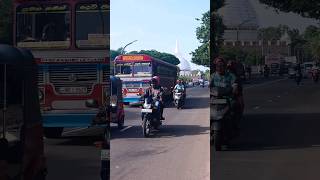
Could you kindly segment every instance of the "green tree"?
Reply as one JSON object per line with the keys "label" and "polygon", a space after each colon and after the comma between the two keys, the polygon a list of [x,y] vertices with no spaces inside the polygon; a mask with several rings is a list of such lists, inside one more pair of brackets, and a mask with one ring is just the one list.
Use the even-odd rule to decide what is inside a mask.
{"label": "green tree", "polygon": [[12,0],[1,0],[0,3],[0,43],[12,44],[12,28],[13,24],[12,23]]}
{"label": "green tree", "polygon": [[280,40],[282,36],[290,30],[290,28],[286,25],[280,25],[276,27],[271,27],[263,28],[259,29],[258,33],[258,37],[259,39],[263,39],[264,41],[271,40]]}
{"label": "green tree", "polygon": [[112,62],[118,55],[120,55],[123,49],[122,47],[121,47],[116,50],[112,50],[111,48],[110,53],[110,58]]}
{"label": "green tree", "polygon": [[310,41],[310,46],[309,46],[311,53],[316,60],[319,61],[320,59],[320,33],[316,33]]}
{"label": "green tree", "polygon": [[302,0],[260,0],[260,2],[272,7],[276,8],[277,11],[289,12],[293,12],[299,14],[304,17],[319,19],[320,19],[319,2],[320,1],[314,0],[308,0],[310,1]]}
{"label": "green tree", "polygon": [[[221,47],[223,40],[223,35],[225,27],[223,23],[222,17],[217,14],[219,13],[217,13],[220,8],[224,6],[225,2],[225,0],[217,0],[215,1],[211,1],[210,6],[210,29],[211,27],[210,34],[210,44],[209,53],[211,58],[213,59],[218,56],[219,56],[220,52],[219,51]],[[215,68],[214,67],[213,63],[210,63],[210,69],[212,70]]]}
{"label": "green tree", "polygon": [[174,56],[174,55],[167,53],[163,52],[159,52],[155,50],[140,50],[142,51],[137,52],[139,51],[134,51],[127,53],[130,54],[144,54],[152,56],[152,57],[160,59],[171,64],[177,65],[181,63],[180,62],[179,59]]}
{"label": "green tree", "polygon": [[208,70],[210,69],[206,70],[204,74],[205,74],[206,81],[207,80],[211,79],[210,78],[210,70]]}
{"label": "green tree", "polygon": [[210,65],[209,49],[210,31],[210,11],[204,13],[201,19],[196,19],[197,21],[201,21],[201,23],[200,27],[197,27],[196,32],[196,36],[199,41],[201,44],[195,51],[191,52],[192,58],[192,62],[199,65],[203,65],[209,67]]}

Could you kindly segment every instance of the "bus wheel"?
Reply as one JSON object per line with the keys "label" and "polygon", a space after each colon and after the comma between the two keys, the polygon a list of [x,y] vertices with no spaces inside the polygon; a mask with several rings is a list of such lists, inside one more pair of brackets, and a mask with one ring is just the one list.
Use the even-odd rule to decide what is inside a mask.
{"label": "bus wheel", "polygon": [[63,128],[61,127],[48,127],[44,128],[44,133],[45,137],[50,138],[57,138],[61,137],[63,130]]}

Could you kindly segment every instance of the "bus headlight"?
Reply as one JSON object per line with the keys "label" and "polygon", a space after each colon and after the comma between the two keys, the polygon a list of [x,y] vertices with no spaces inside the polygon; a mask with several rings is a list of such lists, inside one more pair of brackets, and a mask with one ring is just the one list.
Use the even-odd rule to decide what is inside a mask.
{"label": "bus headlight", "polygon": [[93,99],[88,99],[85,103],[86,106],[90,108],[98,108],[99,106],[98,101]]}

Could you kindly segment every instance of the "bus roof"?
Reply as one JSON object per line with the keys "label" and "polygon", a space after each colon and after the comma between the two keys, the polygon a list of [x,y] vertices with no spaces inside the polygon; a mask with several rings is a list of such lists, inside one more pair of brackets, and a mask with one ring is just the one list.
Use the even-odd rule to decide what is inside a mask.
{"label": "bus roof", "polygon": [[127,54],[125,55],[120,55],[115,58],[115,61],[122,62],[149,62],[153,61],[168,65],[169,66],[175,67],[178,68],[177,66],[164,61],[153,57],[145,54]]}

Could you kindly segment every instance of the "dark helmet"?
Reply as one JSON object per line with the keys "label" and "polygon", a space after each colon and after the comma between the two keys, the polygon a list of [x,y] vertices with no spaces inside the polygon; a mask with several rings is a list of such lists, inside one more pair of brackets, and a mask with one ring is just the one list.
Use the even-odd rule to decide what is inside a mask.
{"label": "dark helmet", "polygon": [[225,61],[223,57],[220,56],[214,59],[214,64],[217,65],[219,63],[223,63],[225,66]]}
{"label": "dark helmet", "polygon": [[151,79],[150,84],[159,85],[159,80],[161,79],[157,76],[155,76]]}

